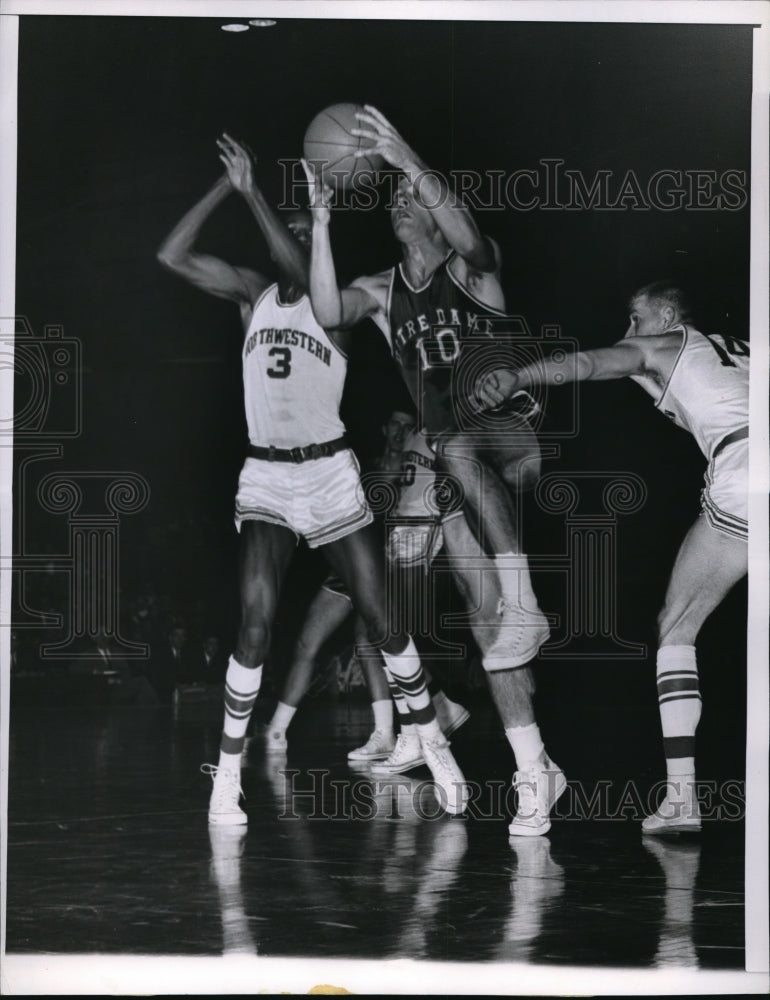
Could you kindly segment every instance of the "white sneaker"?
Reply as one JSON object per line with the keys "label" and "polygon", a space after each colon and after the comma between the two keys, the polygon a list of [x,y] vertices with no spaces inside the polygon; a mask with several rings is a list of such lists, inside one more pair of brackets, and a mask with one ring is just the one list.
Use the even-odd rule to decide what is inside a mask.
{"label": "white sneaker", "polygon": [[386,731],[375,729],[365,744],[349,752],[348,759],[354,761],[358,760],[371,761],[386,759],[394,751],[396,741],[392,730]]}
{"label": "white sneaker", "polygon": [[549,814],[553,806],[566,788],[567,784],[564,774],[546,755],[544,763],[534,763],[525,770],[517,771],[514,776],[514,787],[518,796],[517,812],[509,827],[509,835],[514,836],[539,836],[549,832],[551,825]]}
{"label": "white sneaker", "polygon": [[421,739],[422,750],[425,761],[431,772],[435,783],[434,791],[437,799],[444,810],[451,815],[459,815],[464,812],[470,795],[470,791],[465,779],[450,750],[448,741],[443,736],[435,739]]}
{"label": "white sneaker", "polygon": [[669,792],[655,812],[646,818],[642,823],[642,833],[649,835],[662,835],[684,833],[701,833],[701,821],[699,805],[697,798],[692,792],[679,795]]}
{"label": "white sneaker", "polygon": [[268,728],[264,734],[265,751],[269,754],[274,753],[286,754],[288,743],[285,730],[272,730]]}
{"label": "white sneaker", "polygon": [[239,806],[239,799],[243,793],[240,784],[240,770],[223,769],[211,764],[203,764],[200,771],[213,777],[213,787],[209,805],[208,822],[212,825],[223,825],[234,826],[247,824],[247,815]]}
{"label": "white sneaker", "polygon": [[464,724],[470,716],[470,712],[462,705],[454,702],[445,696],[442,698],[433,700],[437,719],[440,727],[444,735],[448,737]]}
{"label": "white sneaker", "polygon": [[399,734],[392,752],[387,758],[377,763],[373,763],[370,770],[372,775],[389,775],[408,772],[424,764],[425,760],[419,735],[415,734]]}
{"label": "white sneaker", "polygon": [[539,609],[531,611],[515,605],[509,605],[502,598],[498,605],[498,613],[501,617],[498,633],[492,644],[483,654],[482,658],[485,663],[492,662],[493,669],[508,669],[522,666],[532,660],[550,636],[550,629],[545,615]]}

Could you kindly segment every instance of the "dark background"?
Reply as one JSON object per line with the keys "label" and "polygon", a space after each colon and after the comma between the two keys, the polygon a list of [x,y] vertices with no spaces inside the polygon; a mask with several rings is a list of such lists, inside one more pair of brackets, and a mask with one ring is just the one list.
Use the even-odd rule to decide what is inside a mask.
{"label": "dark background", "polygon": [[[224,19],[23,16],[20,20],[19,71],[17,306],[37,335],[51,322],[82,343],[83,433],[65,444],[63,469],[130,470],[147,478],[152,494],[148,507],[121,524],[123,602],[149,583],[174,606],[198,605],[196,613],[227,636],[238,621],[232,501],[246,441],[240,382],[240,321],[232,305],[203,295],[161,270],[154,256],[162,238],[221,172],[214,141],[224,129],[248,141],[259,157],[258,179],[272,201],[281,199],[279,159],[299,157],[304,129],[320,108],[338,101],[370,102],[380,108],[431,166],[441,170],[537,169],[541,158],[558,156],[589,179],[600,169],[612,171],[611,190],[632,169],[643,185],[656,170],[744,170],[750,167],[751,29],[715,26],[279,20],[275,27],[236,34],[220,31]],[[480,226],[500,243],[508,310],[525,316],[533,333],[552,323],[586,348],[613,342],[626,331],[626,299],[638,285],[664,275],[680,278],[692,289],[702,330],[749,337],[749,208],[737,210],[628,211],[502,210],[479,214]],[[618,522],[618,625],[623,639],[653,644],[654,620],[678,543],[697,512],[704,462],[693,440],[656,413],[642,390],[628,383],[607,383],[580,391],[580,435],[561,441],[561,454],[546,470],[627,470],[643,478],[649,491],[644,507]],[[745,591],[740,586],[703,632],[704,725],[723,733],[741,760],[745,697]],[[378,449],[379,427],[399,392],[381,336],[368,326],[361,329],[344,411],[355,445],[363,455]],[[566,694],[586,706],[644,699],[655,709],[649,660],[600,665],[566,663],[541,669],[541,691]],[[393,264],[398,254],[384,211],[340,212],[334,223],[335,251],[342,280]],[[233,262],[267,270],[271,265],[248,211],[233,195],[205,228],[199,245]],[[31,550],[55,553],[66,550],[67,524],[30,503],[20,512]],[[527,504],[528,552],[563,552],[564,522],[545,515]],[[558,612],[565,599],[563,584],[543,574],[534,578],[544,606]],[[287,590],[293,595],[318,568],[301,559]],[[568,403],[555,395],[544,428],[558,429]],[[36,582],[30,574],[26,600],[35,609]]]}

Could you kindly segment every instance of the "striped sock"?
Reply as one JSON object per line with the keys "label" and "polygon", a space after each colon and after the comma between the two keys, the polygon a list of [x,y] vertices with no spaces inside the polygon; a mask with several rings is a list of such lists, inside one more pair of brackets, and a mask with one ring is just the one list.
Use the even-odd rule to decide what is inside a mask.
{"label": "striped sock", "polygon": [[388,671],[401,690],[409,708],[413,723],[421,727],[428,727],[431,733],[436,729],[440,733],[436,719],[436,712],[427,689],[427,684],[417,651],[410,637],[405,648],[400,654],[387,653],[383,649],[383,655]]}
{"label": "striped sock", "polygon": [[388,669],[384,668],[391,696],[395,705],[399,723],[399,731],[405,735],[414,731],[414,726],[412,720],[410,711],[405,699],[403,693],[395,681]]}
{"label": "striped sock", "polygon": [[231,656],[229,660],[225,681],[225,711],[223,732],[220,745],[220,757],[219,766],[225,768],[238,768],[244,745],[246,732],[251,714],[261,683],[262,665],[255,668],[247,668],[242,666]]}
{"label": "striped sock", "polygon": [[663,746],[669,778],[695,774],[695,733],[701,713],[701,704],[695,646],[662,646],[657,653],[657,689],[663,737]]}

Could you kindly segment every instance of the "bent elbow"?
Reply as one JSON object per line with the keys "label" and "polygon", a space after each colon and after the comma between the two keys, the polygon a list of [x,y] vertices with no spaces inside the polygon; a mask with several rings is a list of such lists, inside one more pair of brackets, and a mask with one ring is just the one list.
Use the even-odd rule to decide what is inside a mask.
{"label": "bent elbow", "polygon": [[343,317],[341,304],[339,301],[335,302],[324,301],[323,299],[319,302],[313,295],[311,290],[310,298],[311,306],[315,318],[319,325],[325,329],[333,329],[341,326]]}
{"label": "bent elbow", "polygon": [[318,309],[313,306],[313,312],[317,322],[323,329],[334,329],[340,327],[342,323],[341,311],[330,309]]}
{"label": "bent elbow", "polygon": [[156,259],[159,264],[166,269],[173,270],[175,261],[173,254],[169,250],[167,246],[164,244],[156,251]]}

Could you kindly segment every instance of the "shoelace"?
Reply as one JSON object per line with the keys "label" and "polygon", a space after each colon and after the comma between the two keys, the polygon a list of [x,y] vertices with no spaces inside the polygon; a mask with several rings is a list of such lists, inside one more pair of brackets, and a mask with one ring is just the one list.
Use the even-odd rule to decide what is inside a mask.
{"label": "shoelace", "polygon": [[415,749],[419,754],[420,748],[418,739],[400,734],[398,735],[394,749],[385,763],[397,762],[404,757],[413,757]]}
{"label": "shoelace", "polygon": [[518,811],[531,816],[533,812],[537,807],[537,780],[533,772],[526,771],[516,771],[514,777],[514,786],[518,795]]}
{"label": "shoelace", "polygon": [[215,800],[216,804],[221,803],[222,799],[228,797],[234,790],[237,791],[236,805],[240,796],[245,797],[236,772],[228,769],[221,769],[217,766],[212,764],[204,763],[200,769],[201,773],[208,775],[215,779],[221,770],[223,777],[218,785],[215,783],[215,789],[216,795]]}
{"label": "shoelace", "polygon": [[456,767],[450,759],[448,751],[450,743],[446,742],[441,743],[426,741],[423,744],[423,748],[431,754],[431,760],[437,764],[439,768],[445,772],[447,776],[451,776],[453,780],[456,780],[455,773]]}
{"label": "shoelace", "polygon": [[527,619],[527,613],[520,605],[508,603],[503,597],[500,597],[497,605],[496,612],[499,617],[504,617],[507,612],[515,613],[522,620]]}

